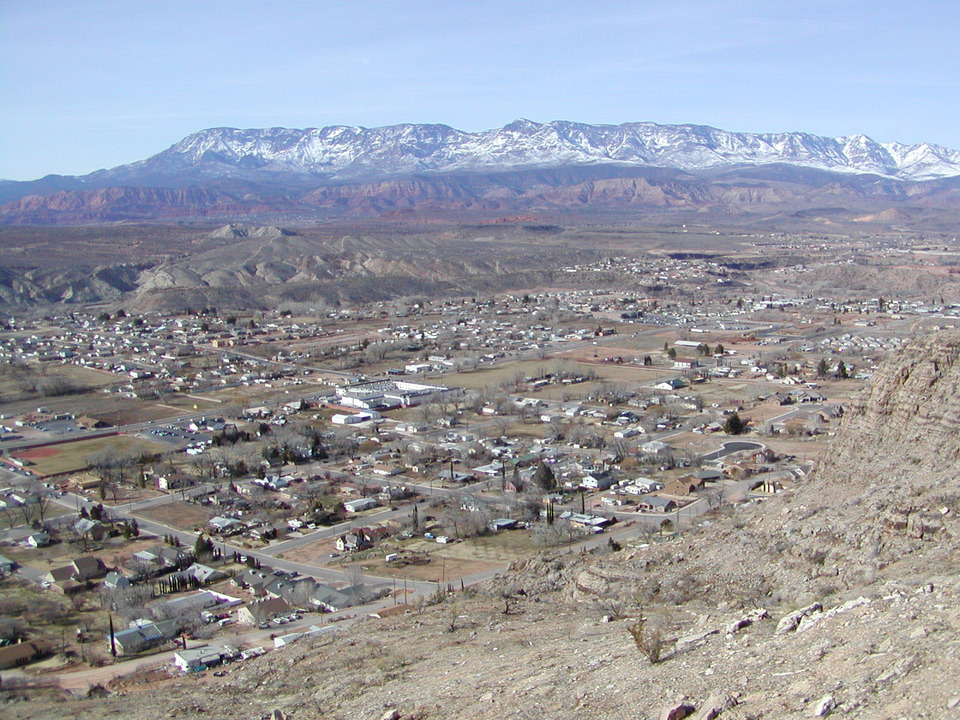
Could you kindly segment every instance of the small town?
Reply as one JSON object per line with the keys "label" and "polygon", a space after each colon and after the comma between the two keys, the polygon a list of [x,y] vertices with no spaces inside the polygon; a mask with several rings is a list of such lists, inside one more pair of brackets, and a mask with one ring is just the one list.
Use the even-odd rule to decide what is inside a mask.
{"label": "small town", "polygon": [[[174,314],[90,308],[5,320],[0,337],[0,573],[0,670],[58,677],[65,687],[113,683],[121,675],[159,676],[203,671],[282,649],[299,637],[337,632],[360,619],[410,613],[499,573],[512,563],[550,547],[597,553],[670,541],[692,526],[790,489],[809,475],[850,400],[885,356],[919,328],[951,328],[960,324],[960,307],[936,302],[768,291],[706,259],[665,258],[660,262],[614,257],[562,270],[585,285],[598,273],[638,278],[649,292],[564,289],[440,299],[412,298],[347,307],[300,305],[249,314],[204,307]],[[770,273],[785,291],[806,272],[805,266],[785,266]]]}

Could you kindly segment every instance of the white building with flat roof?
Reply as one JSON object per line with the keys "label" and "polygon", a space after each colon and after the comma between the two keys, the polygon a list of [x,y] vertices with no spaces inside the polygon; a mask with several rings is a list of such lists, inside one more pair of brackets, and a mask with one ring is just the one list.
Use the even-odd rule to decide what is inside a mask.
{"label": "white building with flat roof", "polygon": [[354,407],[364,410],[373,410],[382,408],[411,407],[430,402],[455,398],[463,394],[462,389],[390,379],[358,383],[336,389],[338,403],[343,406]]}

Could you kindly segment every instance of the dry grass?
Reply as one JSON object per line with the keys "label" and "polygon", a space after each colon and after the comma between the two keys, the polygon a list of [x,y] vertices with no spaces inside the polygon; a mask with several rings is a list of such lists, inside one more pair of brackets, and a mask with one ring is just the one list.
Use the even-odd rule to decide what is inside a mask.
{"label": "dry grass", "polygon": [[206,528],[209,520],[213,515],[208,511],[196,505],[179,501],[174,501],[169,503],[153,507],[140,511],[140,515],[148,519],[176,529],[190,531],[197,527]]}
{"label": "dry grass", "polygon": [[34,460],[30,469],[45,476],[78,471],[87,468],[87,457],[107,447],[121,455],[132,452],[147,454],[163,452],[166,448],[159,444],[133,437],[121,435],[66,443],[52,447],[56,452]]}

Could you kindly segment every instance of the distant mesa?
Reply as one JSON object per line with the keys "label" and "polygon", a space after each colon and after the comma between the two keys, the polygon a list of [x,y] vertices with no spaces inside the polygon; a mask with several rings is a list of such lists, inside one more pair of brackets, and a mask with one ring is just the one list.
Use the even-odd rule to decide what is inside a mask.
{"label": "distant mesa", "polygon": [[295,236],[299,233],[289,229],[273,226],[258,226],[239,223],[232,223],[223,226],[211,232],[209,237],[217,239],[256,238],[271,238],[285,236]]}
{"label": "distant mesa", "polygon": [[909,222],[913,219],[910,214],[901,209],[895,208],[889,208],[874,214],[869,214],[854,218],[854,222],[869,223],[905,223]]}

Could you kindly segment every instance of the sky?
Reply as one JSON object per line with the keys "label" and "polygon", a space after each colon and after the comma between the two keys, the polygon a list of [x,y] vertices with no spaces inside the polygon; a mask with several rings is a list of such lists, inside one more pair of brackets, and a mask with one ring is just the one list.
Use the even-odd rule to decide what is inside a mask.
{"label": "sky", "polygon": [[77,175],[150,157],[193,132],[210,127],[320,127],[328,125],[380,126],[406,122],[443,123],[469,132],[499,127],[519,118],[617,124],[625,122],[693,123],[746,132],[802,131],[831,136],[863,133],[878,141],[929,142],[960,149],[960,4],[954,0],[793,0],[553,1],[355,0],[190,0],[1,0],[0,5],[0,179],[29,180],[53,173]]}

